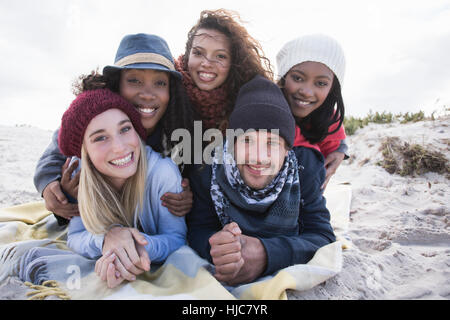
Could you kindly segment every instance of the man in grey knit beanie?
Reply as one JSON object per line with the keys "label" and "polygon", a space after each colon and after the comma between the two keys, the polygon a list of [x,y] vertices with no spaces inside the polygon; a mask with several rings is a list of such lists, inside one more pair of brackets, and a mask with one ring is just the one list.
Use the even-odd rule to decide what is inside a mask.
{"label": "man in grey knit beanie", "polygon": [[[295,135],[295,122],[283,94],[274,82],[257,75],[242,87],[238,95],[229,123],[229,129],[242,130],[242,134],[236,134],[232,141],[227,139],[222,150],[217,149],[212,165],[204,166],[193,170],[190,178],[194,201],[191,212],[185,217],[188,227],[188,243],[202,257],[214,265],[216,279],[229,285],[234,285],[251,282],[260,277],[270,275],[288,266],[309,261],[319,247],[336,240],[330,224],[330,217],[321,193],[313,193],[311,188],[316,182],[315,172],[318,167],[314,167],[309,174],[302,174],[297,163],[297,155],[292,148]],[[302,230],[302,226],[307,226],[307,231]],[[308,200],[302,203],[303,198]]]}

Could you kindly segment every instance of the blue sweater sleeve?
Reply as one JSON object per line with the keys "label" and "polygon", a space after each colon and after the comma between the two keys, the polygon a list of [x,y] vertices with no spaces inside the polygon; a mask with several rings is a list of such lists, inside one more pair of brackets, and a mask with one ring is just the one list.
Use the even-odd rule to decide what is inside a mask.
{"label": "blue sweater sleeve", "polygon": [[160,158],[147,178],[147,194],[146,199],[148,199],[144,205],[144,209],[141,215],[141,222],[144,232],[142,233],[146,238],[148,242],[146,247],[149,257],[152,262],[163,262],[169,254],[176,250],[186,243],[186,237],[187,229],[184,217],[179,217],[171,214],[167,208],[162,205],[161,196],[167,192],[178,193],[182,191],[181,182],[181,176],[176,166],[170,158]]}
{"label": "blue sweater sleeve", "polygon": [[322,194],[321,186],[325,178],[325,171],[323,163],[323,156],[308,148],[303,147],[299,147],[294,150],[298,159],[298,163],[305,168],[300,170],[299,175],[301,191],[301,204],[299,218],[300,230],[298,235],[289,237],[283,236],[265,239],[260,238],[266,250],[268,260],[266,270],[263,275],[272,274],[277,271],[290,265],[307,263],[314,255],[319,248],[336,240],[333,230],[330,223],[330,214],[326,206],[326,201]]}
{"label": "blue sweater sleeve", "polygon": [[68,229],[67,242],[67,246],[77,253],[88,258],[92,259],[96,259],[102,255],[102,249],[103,245],[104,235],[94,235],[87,231],[82,221],[81,217],[75,215],[70,221]]}
{"label": "blue sweater sleeve", "polygon": [[38,161],[35,171],[34,178],[34,184],[38,192],[42,195],[43,191],[48,184],[53,181],[61,179],[61,169],[64,164],[66,157],[62,155],[58,146],[58,129],[53,134],[51,142]]}

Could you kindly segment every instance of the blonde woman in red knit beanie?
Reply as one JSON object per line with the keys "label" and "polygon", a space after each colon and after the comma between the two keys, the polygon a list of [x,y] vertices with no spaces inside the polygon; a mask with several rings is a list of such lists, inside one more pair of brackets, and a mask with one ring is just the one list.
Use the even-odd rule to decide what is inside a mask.
{"label": "blonde woman in red knit beanie", "polygon": [[[161,263],[174,251],[185,244],[186,228],[184,217],[173,216],[158,200],[166,192],[179,192],[181,188],[181,176],[174,162],[169,158],[164,158],[150,147],[144,145],[143,141],[146,137],[146,132],[139,114],[135,107],[120,95],[107,89],[98,89],[84,91],[75,99],[63,115],[58,137],[58,143],[63,155],[81,157],[81,171],[78,192],[79,209],[81,217],[74,217],[70,220],[67,239],[67,244],[72,250],[85,257],[97,260],[95,270],[111,289],[125,280],[134,281],[137,275],[150,269],[150,264],[154,262]],[[109,230],[116,227],[127,230],[133,237],[125,241],[125,246],[111,249],[104,248],[105,236]],[[135,248],[137,252],[133,254],[133,250],[125,251],[127,247]],[[131,267],[127,260],[133,261]]]}

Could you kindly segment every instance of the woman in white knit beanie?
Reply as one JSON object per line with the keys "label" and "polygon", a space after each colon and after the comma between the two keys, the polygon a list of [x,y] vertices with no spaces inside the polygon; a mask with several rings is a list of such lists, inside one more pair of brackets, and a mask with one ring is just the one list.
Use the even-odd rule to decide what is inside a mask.
{"label": "woman in white knit beanie", "polygon": [[345,131],[343,125],[345,111],[341,91],[345,70],[345,59],[343,50],[336,40],[328,36],[319,34],[313,34],[300,37],[290,41],[284,45],[277,55],[277,66],[279,77],[278,84],[282,90],[289,104],[297,125],[296,135],[294,146],[303,146],[315,148],[321,152],[325,158],[326,178],[322,188],[324,188],[342,161],[346,156],[347,146],[345,142]]}

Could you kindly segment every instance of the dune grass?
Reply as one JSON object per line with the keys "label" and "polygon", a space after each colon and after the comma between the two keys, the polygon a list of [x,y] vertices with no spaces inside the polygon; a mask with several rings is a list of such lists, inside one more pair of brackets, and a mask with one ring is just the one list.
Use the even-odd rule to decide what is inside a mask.
{"label": "dune grass", "polygon": [[[347,135],[352,135],[360,128],[362,128],[370,123],[374,123],[383,124],[397,122],[404,123],[421,121],[426,119],[424,112],[420,111],[416,113],[408,112],[404,113],[400,113],[395,115],[393,113],[384,111],[382,113],[369,111],[368,115],[362,118],[350,116],[345,118],[344,123],[345,130]],[[431,115],[430,119],[434,121],[434,117],[435,116]]]}
{"label": "dune grass", "polygon": [[384,168],[388,172],[392,174],[398,174],[402,176],[414,176],[423,174],[427,172],[435,172],[441,174],[445,174],[448,179],[450,176],[450,170],[446,156],[442,153],[438,151],[433,151],[433,147],[429,145],[425,146],[417,144],[410,144],[406,142],[402,142],[398,137],[387,137],[383,139],[380,150],[383,156],[383,160],[379,161],[377,164]]}
{"label": "dune grass", "polygon": [[[414,176],[423,174],[427,172],[436,172],[440,174],[444,174],[450,180],[450,170],[446,156],[442,153],[434,150],[433,146],[429,145],[412,144],[401,141],[399,137],[385,137],[381,144],[380,150],[384,159],[380,161],[376,164],[382,167],[388,172],[392,174],[398,174],[402,176]],[[427,120],[435,121],[435,112],[432,113],[430,117],[426,117],[424,112],[420,111],[415,113],[410,112],[395,114],[385,111],[381,112],[375,112],[369,111],[368,115],[362,118],[350,116],[345,118],[344,123],[345,131],[348,136],[355,134],[357,130],[366,126],[370,123],[384,124],[391,123],[398,123],[402,124]],[[448,114],[450,108],[444,107],[444,114]],[[448,143],[450,146],[450,138]]]}

